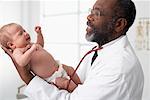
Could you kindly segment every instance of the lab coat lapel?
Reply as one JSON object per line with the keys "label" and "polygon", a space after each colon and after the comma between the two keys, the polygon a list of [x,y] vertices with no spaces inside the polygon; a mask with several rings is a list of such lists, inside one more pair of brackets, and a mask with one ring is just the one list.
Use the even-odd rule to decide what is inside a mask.
{"label": "lab coat lapel", "polygon": [[100,50],[98,50],[98,56],[93,63],[91,67],[92,68],[98,63],[100,63],[104,60],[109,58],[110,56],[111,55],[112,55],[117,52],[121,50],[119,49],[125,48],[128,43],[128,41],[127,36],[123,36],[119,37],[119,38],[108,43],[102,46],[104,48]]}

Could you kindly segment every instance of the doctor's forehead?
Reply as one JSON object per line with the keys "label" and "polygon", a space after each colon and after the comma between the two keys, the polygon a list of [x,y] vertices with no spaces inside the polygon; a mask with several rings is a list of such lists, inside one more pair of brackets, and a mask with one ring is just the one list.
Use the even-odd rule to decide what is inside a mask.
{"label": "doctor's forehead", "polygon": [[93,8],[93,9],[97,8],[101,9],[105,9],[108,10],[106,9],[110,10],[108,9],[113,9],[117,2],[117,0],[97,0],[94,5]]}

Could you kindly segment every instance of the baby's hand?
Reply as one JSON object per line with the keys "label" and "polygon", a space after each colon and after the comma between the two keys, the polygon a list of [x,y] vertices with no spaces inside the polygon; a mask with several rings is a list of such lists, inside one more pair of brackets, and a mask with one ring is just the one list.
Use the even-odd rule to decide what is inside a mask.
{"label": "baby's hand", "polygon": [[39,45],[37,44],[33,44],[31,48],[36,51],[39,49]]}
{"label": "baby's hand", "polygon": [[27,51],[27,50],[31,48],[31,45],[29,43],[23,50],[22,48],[23,52],[22,50],[23,53]]}
{"label": "baby's hand", "polygon": [[26,46],[27,50],[31,48],[31,45],[30,44]]}
{"label": "baby's hand", "polygon": [[35,30],[38,34],[42,34],[41,29],[41,27],[40,26],[36,26],[35,29]]}

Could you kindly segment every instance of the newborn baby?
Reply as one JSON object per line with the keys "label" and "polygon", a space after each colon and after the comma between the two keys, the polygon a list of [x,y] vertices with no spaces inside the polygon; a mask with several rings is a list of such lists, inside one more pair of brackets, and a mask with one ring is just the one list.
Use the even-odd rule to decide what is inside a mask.
{"label": "newborn baby", "polygon": [[[34,74],[39,76],[49,82],[55,82],[55,78],[58,77],[66,77],[71,76],[74,71],[75,70],[71,67],[67,66],[59,66],[59,65],[54,59],[50,53],[43,49],[44,44],[44,40],[42,35],[41,28],[40,26],[35,27],[35,30],[37,34],[37,42],[35,43],[31,43],[30,40],[30,36],[22,27],[22,26],[15,23],[9,23],[11,24],[4,25],[0,30],[0,39],[1,45],[2,45],[8,49],[10,49],[11,50],[16,61],[21,67],[27,66],[31,69]],[[72,78],[73,82],[76,84],[77,84],[81,83],[79,78],[77,74],[75,74]]]}

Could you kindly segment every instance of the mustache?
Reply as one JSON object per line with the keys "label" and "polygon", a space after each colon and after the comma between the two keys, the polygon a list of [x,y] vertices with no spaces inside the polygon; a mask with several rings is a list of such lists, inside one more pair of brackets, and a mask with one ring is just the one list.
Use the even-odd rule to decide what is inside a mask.
{"label": "mustache", "polygon": [[91,27],[92,28],[95,33],[96,31],[96,29],[94,25],[90,23],[92,22],[88,21],[87,22],[87,26]]}

